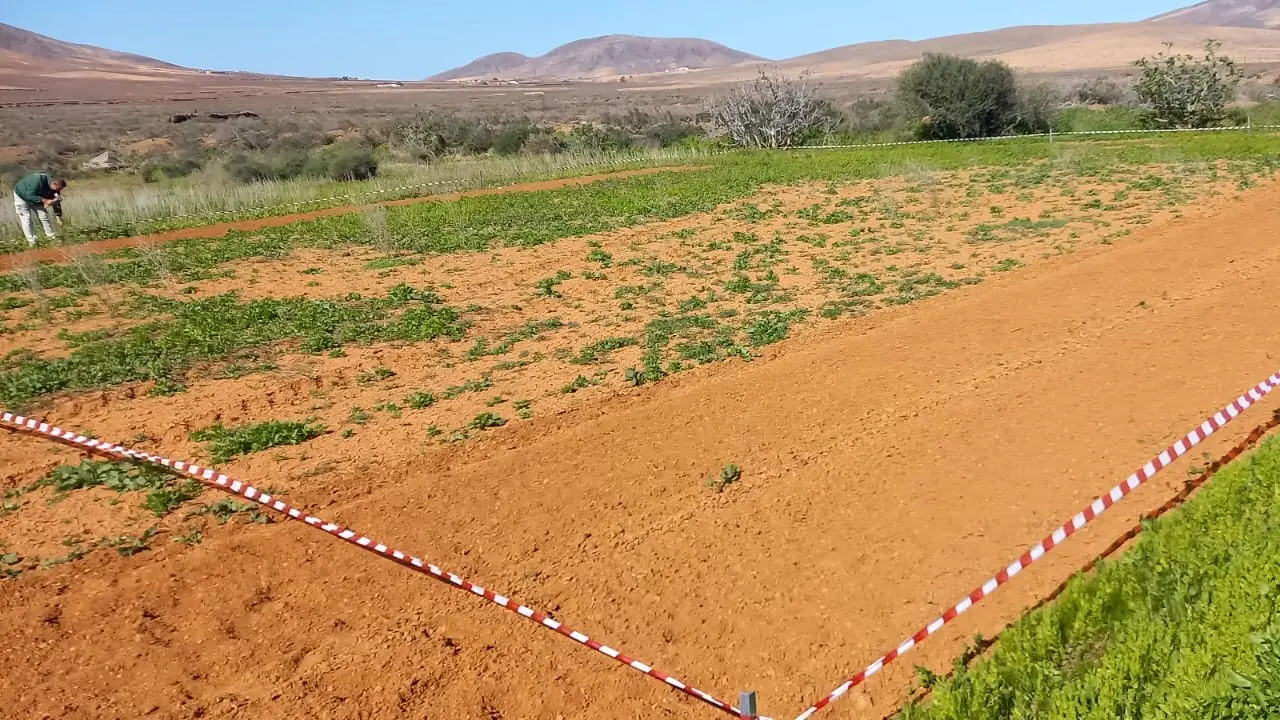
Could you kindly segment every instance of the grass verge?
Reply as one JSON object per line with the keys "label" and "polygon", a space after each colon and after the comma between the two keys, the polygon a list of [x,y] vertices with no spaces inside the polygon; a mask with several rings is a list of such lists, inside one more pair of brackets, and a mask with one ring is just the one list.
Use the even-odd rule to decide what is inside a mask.
{"label": "grass verge", "polygon": [[1280,438],[1273,437],[1248,457],[1232,463],[1183,508],[1149,524],[1135,546],[1118,560],[1103,563],[1094,575],[1077,577],[1057,601],[1026,616],[1003,634],[992,656],[969,670],[958,662],[952,677],[941,681],[926,671],[920,672],[933,691],[929,702],[907,707],[899,720],[953,720],[1125,718],[1236,718],[1247,720],[1273,718],[1280,705],[1280,453]]}

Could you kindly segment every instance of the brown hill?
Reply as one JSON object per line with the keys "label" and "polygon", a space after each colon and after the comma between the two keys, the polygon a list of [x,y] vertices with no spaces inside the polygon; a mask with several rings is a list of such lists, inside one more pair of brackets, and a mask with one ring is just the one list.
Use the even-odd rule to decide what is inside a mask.
{"label": "brown hill", "polygon": [[105,64],[113,69],[148,70],[183,70],[180,66],[143,56],[109,50],[94,46],[65,42],[0,22],[0,60],[5,68],[35,70],[39,75],[48,70],[91,69],[102,69]]}
{"label": "brown hill", "polygon": [[1275,29],[1280,28],[1280,0],[1209,0],[1151,18],[1148,22],[1159,22],[1202,25]]}
{"label": "brown hill", "polygon": [[509,72],[530,62],[533,58],[517,52],[500,52],[480,57],[467,64],[432,77],[431,80],[451,80],[465,78],[494,78],[505,77]]}
{"label": "brown hill", "polygon": [[[1165,43],[1171,43],[1175,52],[1198,52],[1209,37],[1224,42],[1224,52],[1242,63],[1280,63],[1280,30],[1237,27],[1211,27],[1185,23],[1142,22],[1132,23],[1065,26],[1024,26],[917,41],[895,40],[855,44],[776,62],[777,67],[790,75],[806,72],[819,79],[867,78],[880,79],[893,77],[926,53],[946,53],[981,59],[1001,60],[1020,72],[1091,75],[1131,69],[1134,59],[1163,51]],[[653,84],[694,86],[746,81],[755,76],[759,63],[748,63],[691,73],[680,76],[647,76],[636,80]]]}
{"label": "brown hill", "polygon": [[[528,58],[517,53],[502,53],[483,57],[467,65],[433,76],[430,80],[505,79],[555,80],[599,78],[723,67],[746,62],[759,61],[759,57],[707,40],[688,38],[656,38],[625,35],[610,35],[575,41],[558,47],[539,57]],[[514,65],[508,62],[524,58]]]}

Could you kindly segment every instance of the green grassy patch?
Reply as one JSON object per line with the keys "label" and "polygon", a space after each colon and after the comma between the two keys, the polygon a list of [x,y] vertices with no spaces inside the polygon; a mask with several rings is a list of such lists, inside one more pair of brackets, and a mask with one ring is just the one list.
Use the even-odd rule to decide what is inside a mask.
{"label": "green grassy patch", "polygon": [[943,680],[922,672],[935,685],[930,701],[904,709],[900,720],[1001,720],[1017,718],[1060,720],[1091,718],[1175,718],[1261,720],[1275,717],[1280,704],[1280,455],[1280,439],[1272,438],[1253,454],[1231,464],[1186,506],[1150,524],[1133,548],[1118,559],[1104,563],[1093,576],[1077,577],[1053,604],[1029,614],[1002,635],[992,655],[969,670],[958,663],[953,677]]}
{"label": "green grassy patch", "polygon": [[186,301],[149,297],[145,301],[153,310],[170,316],[132,327],[113,336],[85,339],[66,357],[46,357],[30,351],[17,351],[0,360],[0,404],[21,408],[34,399],[59,391],[90,389],[134,381],[154,380],[163,388],[180,389],[183,373],[196,362],[222,359],[235,352],[253,348],[263,348],[288,340],[298,340],[302,352],[318,352],[354,342],[397,341],[425,341],[440,337],[458,340],[466,329],[456,310],[443,305],[435,294],[399,284],[384,297],[367,299],[354,294],[342,300],[262,299],[242,302],[232,293],[204,299]]}
{"label": "green grassy patch", "polygon": [[268,421],[261,423],[227,427],[220,423],[191,433],[191,440],[205,443],[213,461],[217,463],[225,462],[235,457],[263,451],[272,447],[299,445],[326,432],[323,426],[307,422],[283,421]]}

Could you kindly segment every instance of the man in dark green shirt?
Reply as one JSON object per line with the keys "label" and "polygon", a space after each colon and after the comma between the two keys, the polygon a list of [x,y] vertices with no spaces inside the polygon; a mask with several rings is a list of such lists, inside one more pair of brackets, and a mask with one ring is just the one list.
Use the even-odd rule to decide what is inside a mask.
{"label": "man in dark green shirt", "polygon": [[32,173],[22,178],[14,187],[14,206],[28,244],[34,247],[37,243],[34,216],[39,217],[43,230],[50,241],[56,239],[56,233],[48,210],[53,209],[60,216],[61,193],[68,183],[61,179],[51,179],[47,173]]}

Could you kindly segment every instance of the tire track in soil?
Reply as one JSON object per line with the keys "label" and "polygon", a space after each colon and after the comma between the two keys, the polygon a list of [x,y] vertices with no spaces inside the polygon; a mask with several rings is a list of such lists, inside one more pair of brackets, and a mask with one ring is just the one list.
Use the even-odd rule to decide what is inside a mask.
{"label": "tire track in soil", "polygon": [[232,231],[249,231],[281,226],[304,221],[365,211],[378,207],[393,207],[429,202],[444,202],[468,198],[522,192],[536,192],[659,173],[704,170],[707,166],[669,166],[581,176],[422,196],[357,205],[344,205],[305,212],[220,223],[137,236],[122,237],[77,244],[42,248],[0,255],[0,271],[44,261],[65,262],[74,257],[132,247],[153,246],[181,239],[218,238]]}
{"label": "tire track in soil", "polygon": [[[371,463],[363,496],[317,508],[323,515],[561,616],[599,638],[721,696],[756,688],[766,714],[787,719],[961,596],[1187,429],[1277,368],[1280,351],[1280,299],[1273,290],[1280,254],[1270,229],[1280,224],[1280,187],[1271,184],[1240,199],[1205,203],[1180,224],[1137,231],[1123,243],[1054,259],[958,292],[857,320],[808,327],[755,362],[710,366],[443,452],[430,454],[392,438],[365,437],[356,452]],[[227,527],[191,549],[159,541],[151,552],[125,559],[103,554],[10,581],[0,599],[11,641],[0,649],[0,706],[30,709],[30,716],[291,717],[503,717],[707,718],[708,709],[461,593],[432,586],[377,559],[287,525]],[[824,712],[828,718],[879,718],[904,698],[916,663],[944,671],[974,633],[993,635],[1183,486],[1192,457],[1174,465],[939,635]],[[1250,432],[1247,419],[1212,437],[1196,451],[1216,457]],[[741,482],[717,494],[701,482],[731,461],[743,469]],[[1261,421],[1278,406],[1270,397],[1249,411]]]}

